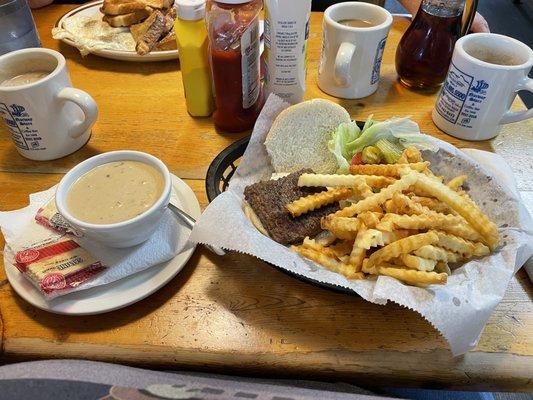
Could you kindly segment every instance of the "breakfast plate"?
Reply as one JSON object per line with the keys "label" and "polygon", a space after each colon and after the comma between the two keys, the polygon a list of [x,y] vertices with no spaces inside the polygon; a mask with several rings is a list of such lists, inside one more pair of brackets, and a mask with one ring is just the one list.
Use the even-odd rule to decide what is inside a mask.
{"label": "breakfast plate", "polygon": [[[185,249],[171,260],[109,284],[76,292],[46,301],[42,295],[8,260],[6,252],[4,252],[4,263],[7,277],[15,292],[32,305],[43,310],[58,314],[73,315],[90,315],[103,313],[122,308],[141,300],[158,290],[166,284],[181,271],[196,249],[194,245],[187,245]],[[172,184],[179,200],[178,206],[194,218],[198,218],[201,213],[198,201],[191,188],[176,176],[172,175]]]}
{"label": "breakfast plate", "polygon": [[[153,51],[145,55],[140,55],[133,51],[101,49],[102,50],[91,50],[92,54],[106,58],[122,61],[145,62],[167,61],[170,60],[178,59],[178,50]],[[55,24],[53,28],[59,28],[63,26],[65,19],[75,16],[92,17],[99,16],[103,16],[100,10],[104,0],[96,0],[83,5],[72,10],[63,15]],[[76,47],[75,42],[67,38],[61,39],[61,41],[71,46]]]}
{"label": "breakfast plate", "polygon": [[[90,53],[102,57],[121,61],[144,62],[152,62],[174,60],[179,58],[179,54],[178,50],[174,50],[152,51],[145,55],[138,55],[135,51],[131,51],[108,49],[100,49],[96,50],[90,50]],[[102,17],[103,15],[100,9],[104,0],[96,0],[78,7],[68,12],[59,18],[53,26],[54,30],[62,27],[66,19],[73,16],[80,17]],[[259,20],[259,33],[261,37],[261,53],[263,52],[264,44],[262,37],[264,30],[264,20]],[[73,47],[77,47],[74,41],[67,37],[64,37],[59,40]]]}

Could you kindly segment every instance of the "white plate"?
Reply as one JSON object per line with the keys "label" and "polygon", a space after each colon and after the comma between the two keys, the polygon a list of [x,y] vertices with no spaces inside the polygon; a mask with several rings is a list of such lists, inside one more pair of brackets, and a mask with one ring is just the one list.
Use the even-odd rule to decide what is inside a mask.
{"label": "white plate", "polygon": [[[92,54],[111,59],[123,61],[146,62],[164,61],[178,59],[178,50],[153,51],[143,56],[139,55],[134,51],[104,50],[93,50]],[[72,10],[65,14],[55,23],[54,28],[61,27],[65,19],[74,15],[91,17],[99,15],[104,16],[100,11],[100,7],[102,6],[103,0],[97,0],[85,4]],[[71,46],[76,47],[74,42],[69,39],[60,39],[65,43]]]}
{"label": "white plate", "polygon": [[[47,302],[37,289],[20,273],[16,267],[8,263],[6,252],[4,252],[4,263],[7,277],[15,292],[32,305],[43,310],[58,314],[75,315],[88,315],[104,313],[125,307],[145,298],[162,287],[181,271],[195,250],[195,246],[186,249],[169,261],[152,267],[133,275],[109,284],[77,292],[57,298]],[[196,219],[200,216],[201,212],[199,203],[192,189],[180,179],[172,174],[172,182],[178,197],[180,207]]]}

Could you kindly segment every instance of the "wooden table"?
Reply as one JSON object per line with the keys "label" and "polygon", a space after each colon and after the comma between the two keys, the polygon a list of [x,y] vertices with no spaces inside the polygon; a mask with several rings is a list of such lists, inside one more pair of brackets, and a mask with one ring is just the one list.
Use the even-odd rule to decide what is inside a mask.
{"label": "wooden table", "polygon": [[[371,304],[356,296],[335,293],[298,281],[251,257],[235,254],[217,257],[199,248],[184,270],[159,292],[128,308],[99,316],[73,317],[55,315],[35,309],[14,293],[0,267],[0,352],[3,360],[69,357],[146,366],[283,377],[342,380],[363,384],[397,384],[474,389],[529,390],[533,389],[533,321],[532,286],[523,270],[513,279],[505,297],[492,316],[476,349],[463,357],[453,358],[445,341],[435,329],[417,314],[393,304],[382,306]],[[65,55],[74,85],[92,94],[99,105],[100,115],[89,144],[71,156],[51,162],[33,162],[18,155],[5,130],[0,130],[0,210],[9,210],[25,206],[30,193],[45,189],[58,182],[64,172],[88,157],[108,150],[127,149],[147,151],[159,157],[194,189],[203,207],[207,204],[204,188],[205,171],[213,157],[230,143],[243,136],[216,133],[210,118],[193,119],[186,112],[178,62],[126,63],[90,56],[82,58],[77,51],[52,39],[50,31],[56,19],[73,6],[54,5],[34,12],[43,45],[60,51]],[[365,99],[339,102],[348,109],[353,118],[364,119],[372,112],[377,119],[409,114],[421,125],[421,129],[461,147],[473,147],[496,151],[511,161],[526,201],[533,200],[532,162],[533,142],[532,123],[508,125],[497,139],[489,142],[467,143],[443,134],[431,123],[430,112],[435,100],[435,93],[415,93],[398,84],[394,67],[394,50],[409,21],[396,17],[385,51],[379,92]],[[312,14],[307,98],[326,97],[316,86],[321,32],[321,14]],[[524,108],[518,100],[513,107]]]}

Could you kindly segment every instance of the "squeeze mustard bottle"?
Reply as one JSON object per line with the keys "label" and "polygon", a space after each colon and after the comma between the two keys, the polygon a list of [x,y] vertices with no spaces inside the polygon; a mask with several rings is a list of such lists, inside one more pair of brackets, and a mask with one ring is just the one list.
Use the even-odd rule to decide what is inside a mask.
{"label": "squeeze mustard bottle", "polygon": [[196,117],[205,117],[212,114],[214,105],[212,90],[212,84],[207,50],[208,46],[207,30],[204,19],[205,15],[205,0],[176,0],[177,16],[174,25],[179,56],[187,108],[190,115]]}
{"label": "squeeze mustard bottle", "polygon": [[260,44],[259,31],[259,13],[262,7],[262,0],[208,0],[206,18],[208,28],[209,44],[209,53],[213,77],[215,101],[215,110],[213,116],[214,123],[217,128],[227,132],[241,132],[252,128],[263,106],[263,97],[260,76],[259,48]]}

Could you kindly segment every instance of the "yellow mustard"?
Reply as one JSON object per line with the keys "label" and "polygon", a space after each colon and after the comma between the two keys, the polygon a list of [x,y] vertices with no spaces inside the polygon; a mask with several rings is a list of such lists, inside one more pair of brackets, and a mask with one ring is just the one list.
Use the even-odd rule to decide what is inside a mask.
{"label": "yellow mustard", "polygon": [[181,72],[186,100],[187,109],[190,114],[195,117],[205,117],[212,114],[214,106],[211,75],[208,59],[208,44],[207,31],[204,19],[205,13],[205,0],[176,0],[178,18],[176,18],[174,26],[179,54]]}

